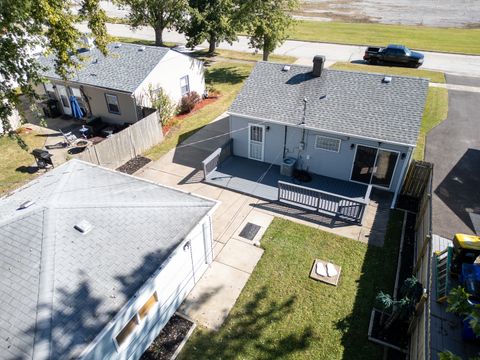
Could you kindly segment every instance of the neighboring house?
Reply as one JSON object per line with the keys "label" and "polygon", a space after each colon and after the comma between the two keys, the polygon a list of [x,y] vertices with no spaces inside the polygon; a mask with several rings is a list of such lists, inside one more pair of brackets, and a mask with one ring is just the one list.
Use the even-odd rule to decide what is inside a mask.
{"label": "neighboring house", "polygon": [[264,62],[258,62],[229,110],[231,135],[234,155],[264,162],[281,165],[285,158],[296,159],[296,167],[318,175],[365,184],[370,184],[374,187],[398,193],[417,142],[428,86],[428,80],[417,78],[397,76],[388,77],[380,74],[323,69],[324,58],[316,55],[313,67],[286,65]]}
{"label": "neighboring house", "polygon": [[212,238],[211,215],[216,203],[209,200],[77,160],[70,160],[0,200],[0,265],[2,274],[0,285],[0,351],[2,359],[138,359],[155,338],[212,261]]}
{"label": "neighboring house", "polygon": [[[18,111],[19,110],[14,109],[12,113],[8,118],[8,120],[10,124],[11,129],[14,130],[18,129],[21,125],[22,124],[21,119],[21,117]],[[3,134],[4,132],[3,125],[0,121],[0,134]]]}
{"label": "neighboring house", "polygon": [[89,117],[100,117],[107,122],[118,124],[133,123],[149,114],[148,108],[151,108],[150,89],[155,92],[162,88],[174,102],[179,102],[186,93],[194,91],[202,95],[205,89],[203,62],[165,47],[146,46],[121,43],[113,43],[108,46],[108,56],[104,57],[96,47],[80,49],[78,53],[80,64],[79,69],[73,70],[69,81],[62,81],[60,76],[56,74],[53,67],[54,61],[53,57],[39,59],[41,64],[49,69],[43,74],[48,81],[38,89],[38,93],[45,93],[51,98],[56,99],[63,114],[71,115],[72,111],[69,99],[73,94]]}

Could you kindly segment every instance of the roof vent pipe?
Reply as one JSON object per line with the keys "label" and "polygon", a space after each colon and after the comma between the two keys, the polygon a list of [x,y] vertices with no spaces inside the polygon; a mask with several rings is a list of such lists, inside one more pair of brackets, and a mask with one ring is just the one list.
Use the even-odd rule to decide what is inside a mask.
{"label": "roof vent pipe", "polygon": [[314,77],[320,77],[322,74],[324,66],[325,60],[325,56],[320,55],[316,55],[313,59],[313,68],[312,73]]}

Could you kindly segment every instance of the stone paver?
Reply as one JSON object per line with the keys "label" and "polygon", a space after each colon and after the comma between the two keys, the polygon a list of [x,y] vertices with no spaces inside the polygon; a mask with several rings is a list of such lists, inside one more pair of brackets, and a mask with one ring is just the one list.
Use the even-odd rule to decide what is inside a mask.
{"label": "stone paver", "polygon": [[225,264],[214,261],[209,268],[195,286],[179,309],[180,312],[185,314],[193,319],[200,324],[213,330],[218,330],[225,320],[240,294],[248,279],[250,274]]}
{"label": "stone paver", "polygon": [[231,239],[223,248],[215,260],[216,261],[222,263],[251,274],[253,271],[257,263],[260,259],[263,253],[263,249],[260,248],[236,239]]}

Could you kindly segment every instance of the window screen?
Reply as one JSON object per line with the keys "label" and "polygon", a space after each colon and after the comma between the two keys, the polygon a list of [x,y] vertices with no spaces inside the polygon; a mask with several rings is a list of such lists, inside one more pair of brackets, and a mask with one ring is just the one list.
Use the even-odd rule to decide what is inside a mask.
{"label": "window screen", "polygon": [[183,96],[190,92],[189,81],[189,77],[188,75],[183,77],[180,80],[181,91],[181,95]]}
{"label": "window screen", "polygon": [[116,95],[108,94],[106,94],[105,93],[108,110],[110,113],[119,114],[120,114],[118,99]]}
{"label": "window screen", "polygon": [[124,327],[119,333],[116,337],[116,342],[117,340],[118,345],[122,345],[127,339],[134,331],[138,324],[136,316],[134,316]]}
{"label": "window screen", "polygon": [[155,305],[158,302],[157,297],[155,292],[145,303],[139,310],[138,313],[140,319],[144,319]]}
{"label": "window screen", "polygon": [[315,147],[318,149],[327,150],[325,151],[339,152],[341,140],[339,139],[322,136],[317,136],[316,139]]}

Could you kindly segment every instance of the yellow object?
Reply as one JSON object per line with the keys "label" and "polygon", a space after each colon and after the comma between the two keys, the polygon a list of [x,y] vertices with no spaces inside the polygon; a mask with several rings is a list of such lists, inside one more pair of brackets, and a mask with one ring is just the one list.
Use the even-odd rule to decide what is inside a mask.
{"label": "yellow object", "polygon": [[456,234],[453,240],[454,248],[458,248],[470,250],[476,250],[480,251],[480,236],[469,235],[463,234]]}

